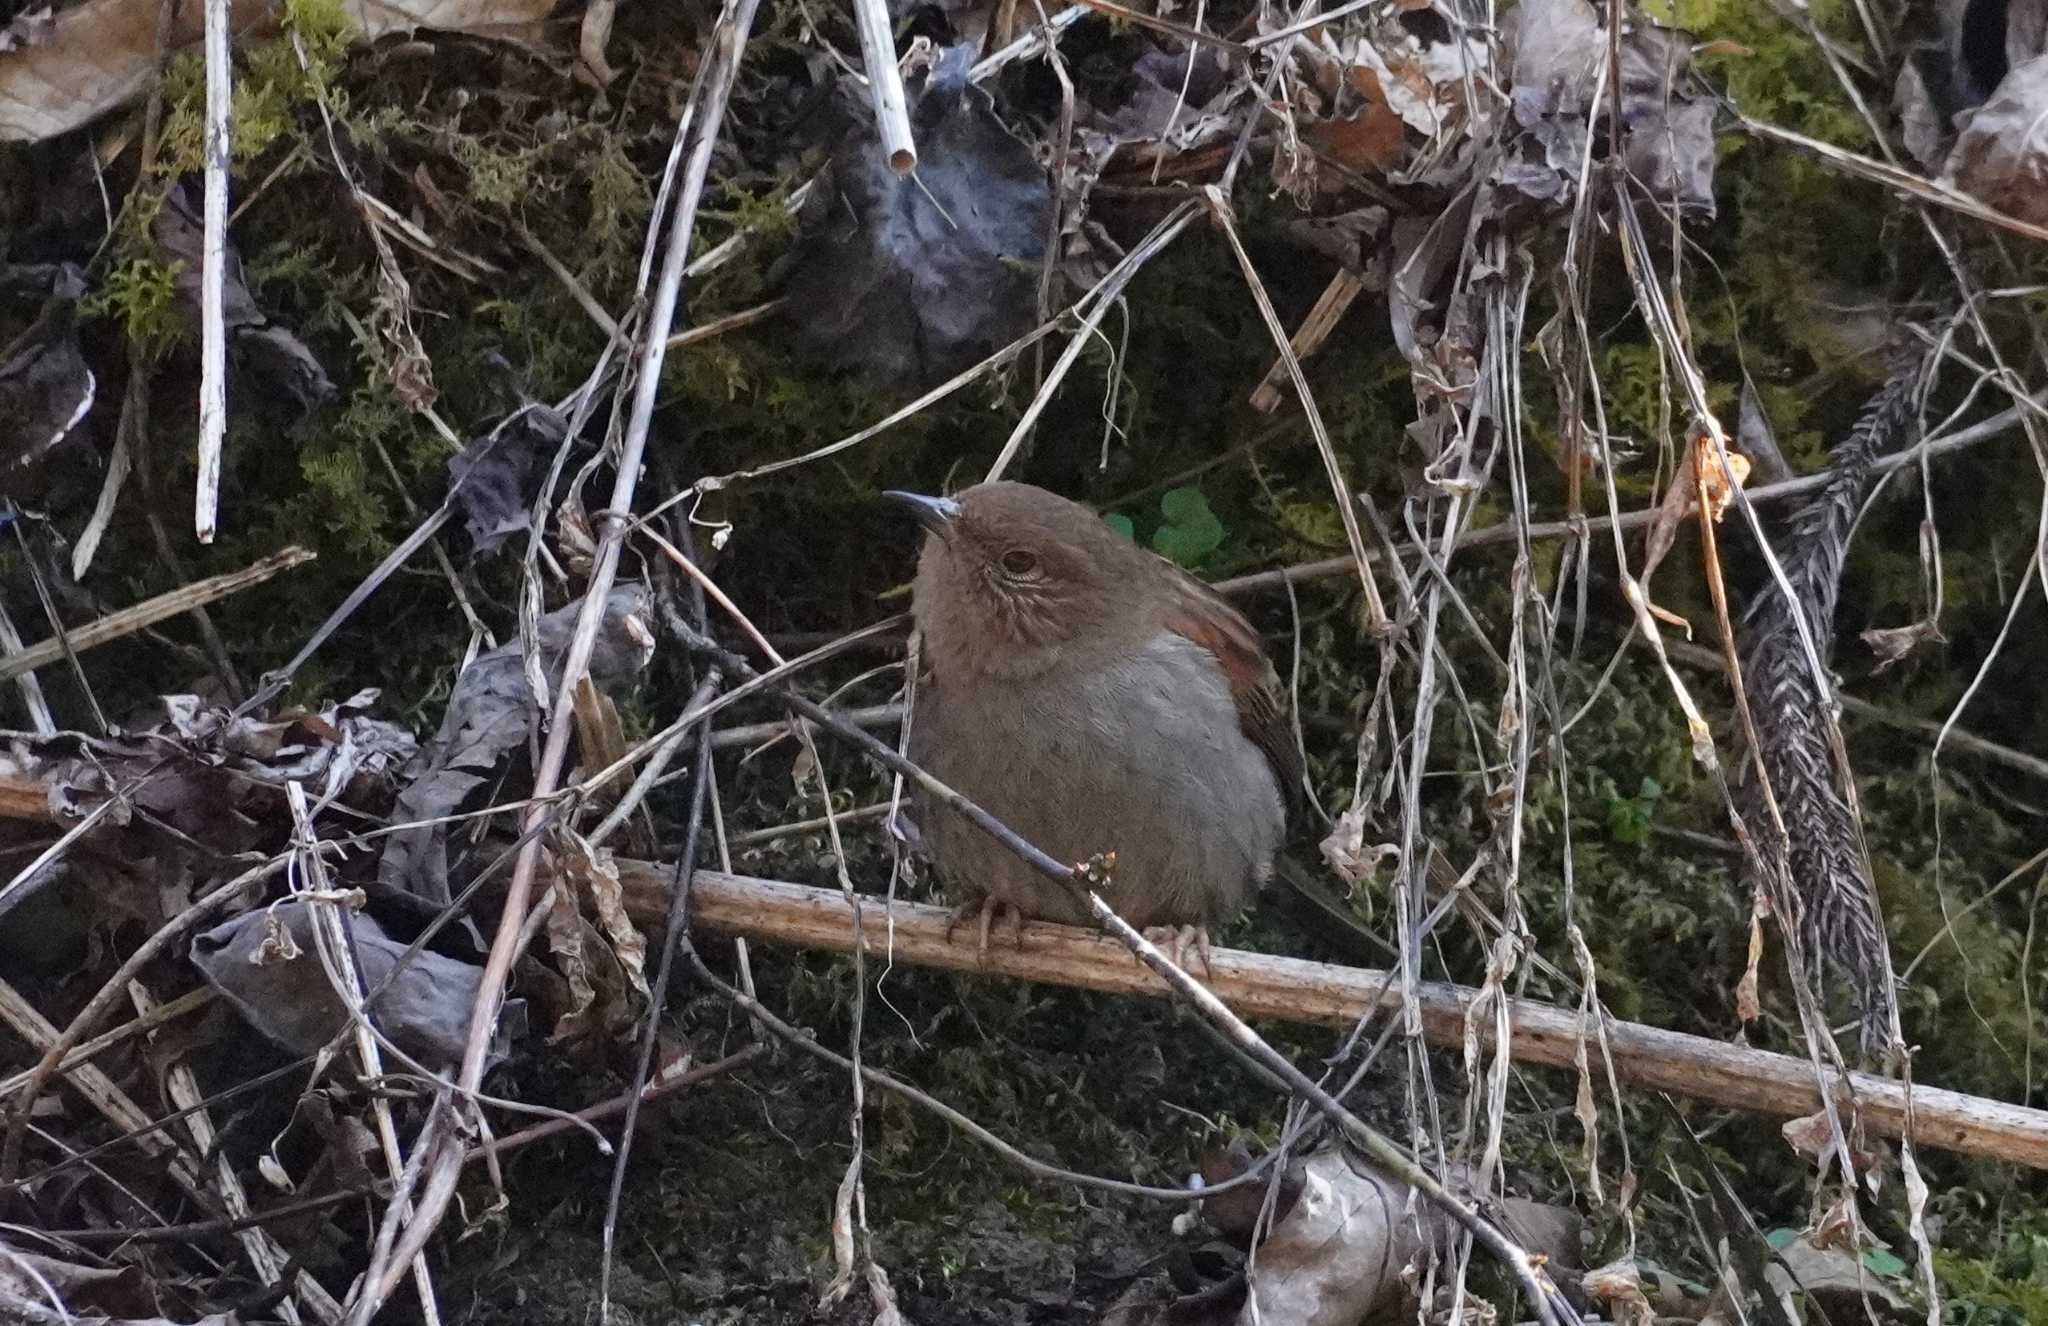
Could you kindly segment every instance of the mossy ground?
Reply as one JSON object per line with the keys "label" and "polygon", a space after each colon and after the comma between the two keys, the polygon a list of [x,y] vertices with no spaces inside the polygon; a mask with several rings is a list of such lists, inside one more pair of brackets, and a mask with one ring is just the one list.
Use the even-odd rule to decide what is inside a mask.
{"label": "mossy ground", "polygon": [[[430,220],[437,239],[504,269],[481,285],[408,257],[412,305],[447,420],[480,428],[520,394],[551,401],[575,388],[604,335],[523,246],[522,225],[609,309],[624,306],[662,156],[709,11],[621,8],[613,62],[636,71],[597,94],[513,50],[465,42],[344,54],[324,0],[292,0],[284,19],[308,45],[304,67],[283,41],[249,49],[235,112],[243,203],[235,234],[266,310],[307,337],[342,388],[330,412],[289,429],[241,409],[229,438],[222,541],[190,553],[189,575],[227,571],[292,541],[317,547],[321,561],[218,607],[215,619],[245,675],[278,665],[390,547],[438,500],[450,448],[391,388],[383,319],[372,249],[332,170],[313,98],[325,95],[368,187]],[[1222,530],[1196,569],[1219,576],[1340,551],[1342,532],[1305,427],[1245,405],[1271,349],[1225,248],[1195,231],[1132,284],[1120,356],[1094,345],[1046,416],[1020,474],[1122,513],[1144,540],[1165,520],[1157,482],[1263,436],[1263,443],[1192,481]],[[1240,1131],[1270,1138],[1280,1107],[1167,1007],[898,969],[869,994],[865,1053],[1048,1161],[1104,1174],[1173,1184],[1209,1145]],[[1572,731],[1563,785],[1545,767],[1531,785],[1522,898],[1541,949],[1567,967],[1562,860],[1570,831],[1574,909],[1617,1015],[1704,1034],[1731,1035],[1747,905],[1726,859],[1661,831],[1722,832],[1723,816],[1661,678],[1630,661]],[[1905,995],[1921,1080],[2018,1100],[2042,1089],[2042,886],[2032,878],[1978,900],[2039,843],[2041,789],[1958,755],[1930,774],[1920,739],[1851,722],[1872,848],[1901,960],[1927,950]],[[821,1322],[831,1203],[848,1155],[846,1082],[786,1053],[683,1098],[648,1121],[620,1225],[619,1298],[643,1320]],[[1916,298],[1933,263],[1925,239],[1871,189],[1755,139],[1723,147],[1719,216],[1689,236],[1690,331],[1716,407],[1731,413],[1743,371],[1753,378],[1794,465],[1817,466],[1876,380],[1815,309],[1841,287]],[[1081,1322],[1171,1243],[1169,1210],[1027,1180],[898,1100],[869,1094],[867,1191],[876,1251],[918,1323]],[[698,515],[733,527],[716,560],[720,580],[767,631],[842,630],[874,619],[910,574],[910,535],[872,500],[880,486],[933,487],[986,465],[1029,397],[1030,360],[832,461],[711,496]],[[810,370],[773,325],[684,348],[669,358],[653,450],[657,472],[695,477],[796,454],[864,426],[899,403],[889,394]],[[1850,642],[1837,662],[1856,694],[1908,714],[1945,715],[1992,648],[2032,548],[2033,468],[2014,444],[1937,464],[1946,644],[1883,674]],[[480,1321],[582,1321],[591,1299],[607,1165],[574,1140],[511,1161],[509,1205],[451,1251],[452,1316]],[[755,42],[697,244],[760,227],[742,258],[688,289],[682,320],[700,323],[765,299],[790,234],[780,203],[817,162],[803,108],[771,94],[806,51],[795,6],[775,4]],[[2038,1177],[1926,1155],[1957,1321],[2004,1325],[2048,1316],[2048,1218]],[[430,729],[469,634],[442,578],[422,559],[381,590],[295,681],[300,700],[383,685],[390,714]],[[1381,315],[1365,300],[1310,370],[1338,454],[1359,489],[1396,511],[1414,467],[1399,441],[1414,399]],[[1273,638],[1298,636],[1312,772],[1333,809],[1348,795],[1360,707],[1377,663],[1341,580],[1249,605]],[[1702,0],[1676,17],[1748,50],[1709,61],[1746,112],[1854,147],[1862,135],[1810,45],[1758,0]],[[191,345],[148,237],[150,189],[133,194],[98,265],[87,335],[144,346],[161,421],[190,404]],[[1895,492],[1865,519],[1842,596],[1843,633],[1916,620],[1926,609],[1917,497]],[[1707,1278],[1666,1164],[1693,1165],[1652,1103],[1634,1100],[1621,1120],[1604,1112],[1603,1163],[1617,1166],[1624,1131],[1644,1190],[1645,1256]],[[1568,1079],[1518,1073],[1508,1121],[1512,1183],[1532,1196],[1586,1199]],[[1687,1111],[1762,1225],[1802,1223],[1806,1175],[1766,1121]],[[2048,619],[2023,608],[1964,721],[2019,749],[2048,750],[2048,708],[2038,704]],[[1596,315],[1612,426],[1655,451],[1668,390],[1617,277]],[[843,1046],[852,990],[844,962],[756,950],[764,1000]],[[1469,776],[1483,758],[1450,709],[1439,715],[1427,828],[1468,856],[1486,825]],[[805,816],[785,750],[720,770],[735,830]],[[93,588],[124,603],[176,584],[131,501],[110,532]],[[1625,623],[1611,584],[1596,567],[1582,655],[1558,670],[1567,710],[1583,702]],[[136,638],[92,656],[108,707],[168,688],[160,646]],[[1320,291],[1323,272],[1260,234],[1249,198],[1253,254],[1290,326]],[[578,1105],[616,1086],[599,1066],[538,1063],[508,1069],[502,1091]],[[163,178],[196,163],[198,79],[187,61],[168,80]],[[1509,562],[1491,551],[1460,559],[1454,580],[1488,630],[1505,631]],[[515,629],[516,569],[503,560],[464,566],[467,591],[501,639]],[[716,1000],[686,992],[674,1021],[704,1058],[747,1035]],[[1701,624],[1712,619],[1688,533],[1657,579],[1657,599]],[[815,838],[742,863],[766,875],[831,883]],[[1313,956],[1316,940],[1282,916],[1261,914],[1227,941]],[[633,723],[672,714],[682,682],[667,662],[660,682],[627,701]],[[192,462],[161,424],[159,495],[189,492]],[[89,508],[97,470],[59,473],[48,506]],[[1306,1064],[1330,1050],[1330,1035],[1270,1026],[1276,1044]],[[1488,703],[1484,656],[1451,625],[1445,647]],[[850,757],[829,757],[848,805],[880,790]],[[1444,944],[1446,970],[1470,981],[1484,968],[1468,939]],[[1555,438],[1554,412],[1532,367],[1531,437]],[[1393,1070],[1367,1110],[1405,1133]],[[1533,500],[1560,510],[1563,475],[1535,466]],[[1620,479],[1624,502],[1646,502],[1654,455]],[[1730,524],[1730,577],[1747,586],[1756,570]],[[862,884],[882,876],[870,836],[849,864]],[[1365,889],[1360,914],[1390,926],[1387,899]],[[1617,1247],[1612,1212],[1594,1211],[1604,1248]],[[846,698],[882,699],[887,677]],[[80,700],[53,672],[52,700]],[[1784,1038],[1776,1010],[1756,1035]],[[1488,495],[1479,522],[1507,515]]]}

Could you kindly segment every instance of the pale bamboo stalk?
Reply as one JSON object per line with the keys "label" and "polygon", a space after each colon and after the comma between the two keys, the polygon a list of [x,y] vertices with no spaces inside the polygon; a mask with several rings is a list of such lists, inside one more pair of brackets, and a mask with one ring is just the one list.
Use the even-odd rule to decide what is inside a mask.
{"label": "pale bamboo stalk", "polygon": [[[105,532],[110,524],[121,492],[132,469],[132,450],[128,430],[118,431],[94,510],[73,547],[71,565],[73,580],[82,582],[89,570]],[[19,646],[10,643],[10,648]]]}
{"label": "pale bamboo stalk", "polygon": [[[994,943],[983,960],[974,942],[947,938],[947,910],[900,901],[864,909],[862,933],[869,951],[895,963],[1156,998],[1169,995],[1161,978],[1133,959],[1125,946],[1094,931],[1034,921],[1023,926],[1024,948]],[[1823,1099],[1809,1060],[1610,1018],[1606,1023],[1606,1051],[1618,1079],[1730,1108],[1779,1117],[1800,1117],[1819,1112]],[[1218,948],[1206,984],[1224,1003],[1245,1017],[1348,1028],[1370,1009],[1399,1010],[1401,987],[1387,972]],[[855,940],[852,910],[839,891],[701,870],[694,877],[690,916],[695,929],[799,947],[847,953]],[[1910,1102],[1916,1144],[2048,1170],[2048,1111],[1916,1084]],[[1578,1012],[1526,999],[1510,1001],[1511,1058],[1572,1071],[1583,1033]],[[1860,1073],[1829,1080],[1839,1099],[1850,1092],[1866,1128],[1896,1138],[1905,1129],[1909,1106],[1904,1083]],[[1481,991],[1426,981],[1417,987],[1421,1025],[1432,1044],[1463,1046],[1467,1011]],[[665,907],[670,866],[621,859],[620,872],[635,919],[649,919]],[[1482,1043],[1490,1042],[1489,1021],[1474,1028]]]}
{"label": "pale bamboo stalk", "polygon": [[[216,997],[211,986],[199,986],[173,999],[157,1005],[150,1014],[134,1019],[80,1044],[66,1054],[57,1067],[55,1076],[62,1077],[111,1048],[133,1037],[206,1006]],[[31,1079],[34,1070],[24,1069],[0,1080],[0,1099],[14,1094]]]}
{"label": "pale bamboo stalk", "polygon": [[[364,1080],[379,1082],[384,1072],[381,1050],[369,1026],[365,984],[358,970],[326,876],[303,784],[296,781],[286,784],[287,797],[294,822],[300,870],[305,873],[294,893],[306,898],[311,918],[333,964],[329,977],[337,981],[336,993],[349,1011],[351,1032]],[[372,1094],[371,1109],[390,1178],[394,1184],[405,1167],[389,1099],[384,1094]],[[442,1320],[430,1269],[423,1253],[411,1262],[425,1326],[440,1326]]]}
{"label": "pale bamboo stalk", "polygon": [[717,337],[763,320],[783,308],[786,303],[786,297],[779,297],[671,335],[666,346],[671,350]]}
{"label": "pale bamboo stalk", "polygon": [[[58,730],[53,713],[49,707],[39,681],[30,670],[20,674],[17,681],[31,723],[38,737],[54,736]],[[22,650],[23,643],[4,605],[0,603],[0,652],[0,657],[6,657]]]}

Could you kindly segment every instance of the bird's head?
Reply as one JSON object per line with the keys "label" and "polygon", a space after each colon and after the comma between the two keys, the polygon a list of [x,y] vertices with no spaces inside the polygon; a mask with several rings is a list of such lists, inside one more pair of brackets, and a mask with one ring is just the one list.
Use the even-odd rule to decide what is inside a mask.
{"label": "bird's head", "polygon": [[913,607],[935,673],[941,677],[982,675],[1014,678],[1033,675],[1075,650],[1119,640],[1123,625],[1137,627],[1143,614],[1143,587],[1154,570],[1149,556],[1107,526],[1099,516],[1073,501],[1031,485],[999,481],[981,483],[947,499],[891,491],[887,496],[907,506],[928,532],[916,577]]}

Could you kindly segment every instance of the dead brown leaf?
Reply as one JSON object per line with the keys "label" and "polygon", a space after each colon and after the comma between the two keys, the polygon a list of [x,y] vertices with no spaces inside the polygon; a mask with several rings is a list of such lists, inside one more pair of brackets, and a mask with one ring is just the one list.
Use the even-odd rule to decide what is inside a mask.
{"label": "dead brown leaf", "polygon": [[[159,0],[86,0],[33,24],[9,24],[9,40],[0,43],[0,141],[37,141],[75,129],[140,94],[155,74]],[[524,36],[550,12],[552,0],[344,0],[343,9],[363,41],[422,28],[512,38]],[[278,8],[264,0],[229,0],[231,32],[240,38],[275,33]],[[201,39],[204,5],[174,5],[169,47],[174,53],[196,44]]]}
{"label": "dead brown leaf", "polygon": [[1876,654],[1877,662],[1872,675],[1881,674],[1902,661],[1923,645],[1947,643],[1945,637],[1933,621],[1924,620],[1901,627],[1866,629],[1858,638]]}
{"label": "dead brown leaf", "polygon": [[2030,223],[2048,224],[2048,55],[2040,55],[2010,70],[1990,99],[1977,109],[1949,154],[1945,179],[2000,212]]}

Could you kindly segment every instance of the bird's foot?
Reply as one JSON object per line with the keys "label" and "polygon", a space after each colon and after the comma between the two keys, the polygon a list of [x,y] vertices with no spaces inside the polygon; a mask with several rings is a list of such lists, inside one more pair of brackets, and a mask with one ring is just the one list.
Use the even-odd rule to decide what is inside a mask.
{"label": "bird's foot", "polygon": [[1142,932],[1147,940],[1165,951],[1173,963],[1184,970],[1192,971],[1186,960],[1188,951],[1192,947],[1201,964],[1204,975],[1213,979],[1212,954],[1211,942],[1205,927],[1186,925],[1149,927]]}
{"label": "bird's foot", "polygon": [[970,918],[976,918],[978,963],[986,966],[993,925],[1006,922],[1010,945],[1020,952],[1024,949],[1023,931],[1024,913],[1017,907],[990,894],[960,904],[949,914],[945,935],[950,943],[956,929]]}

